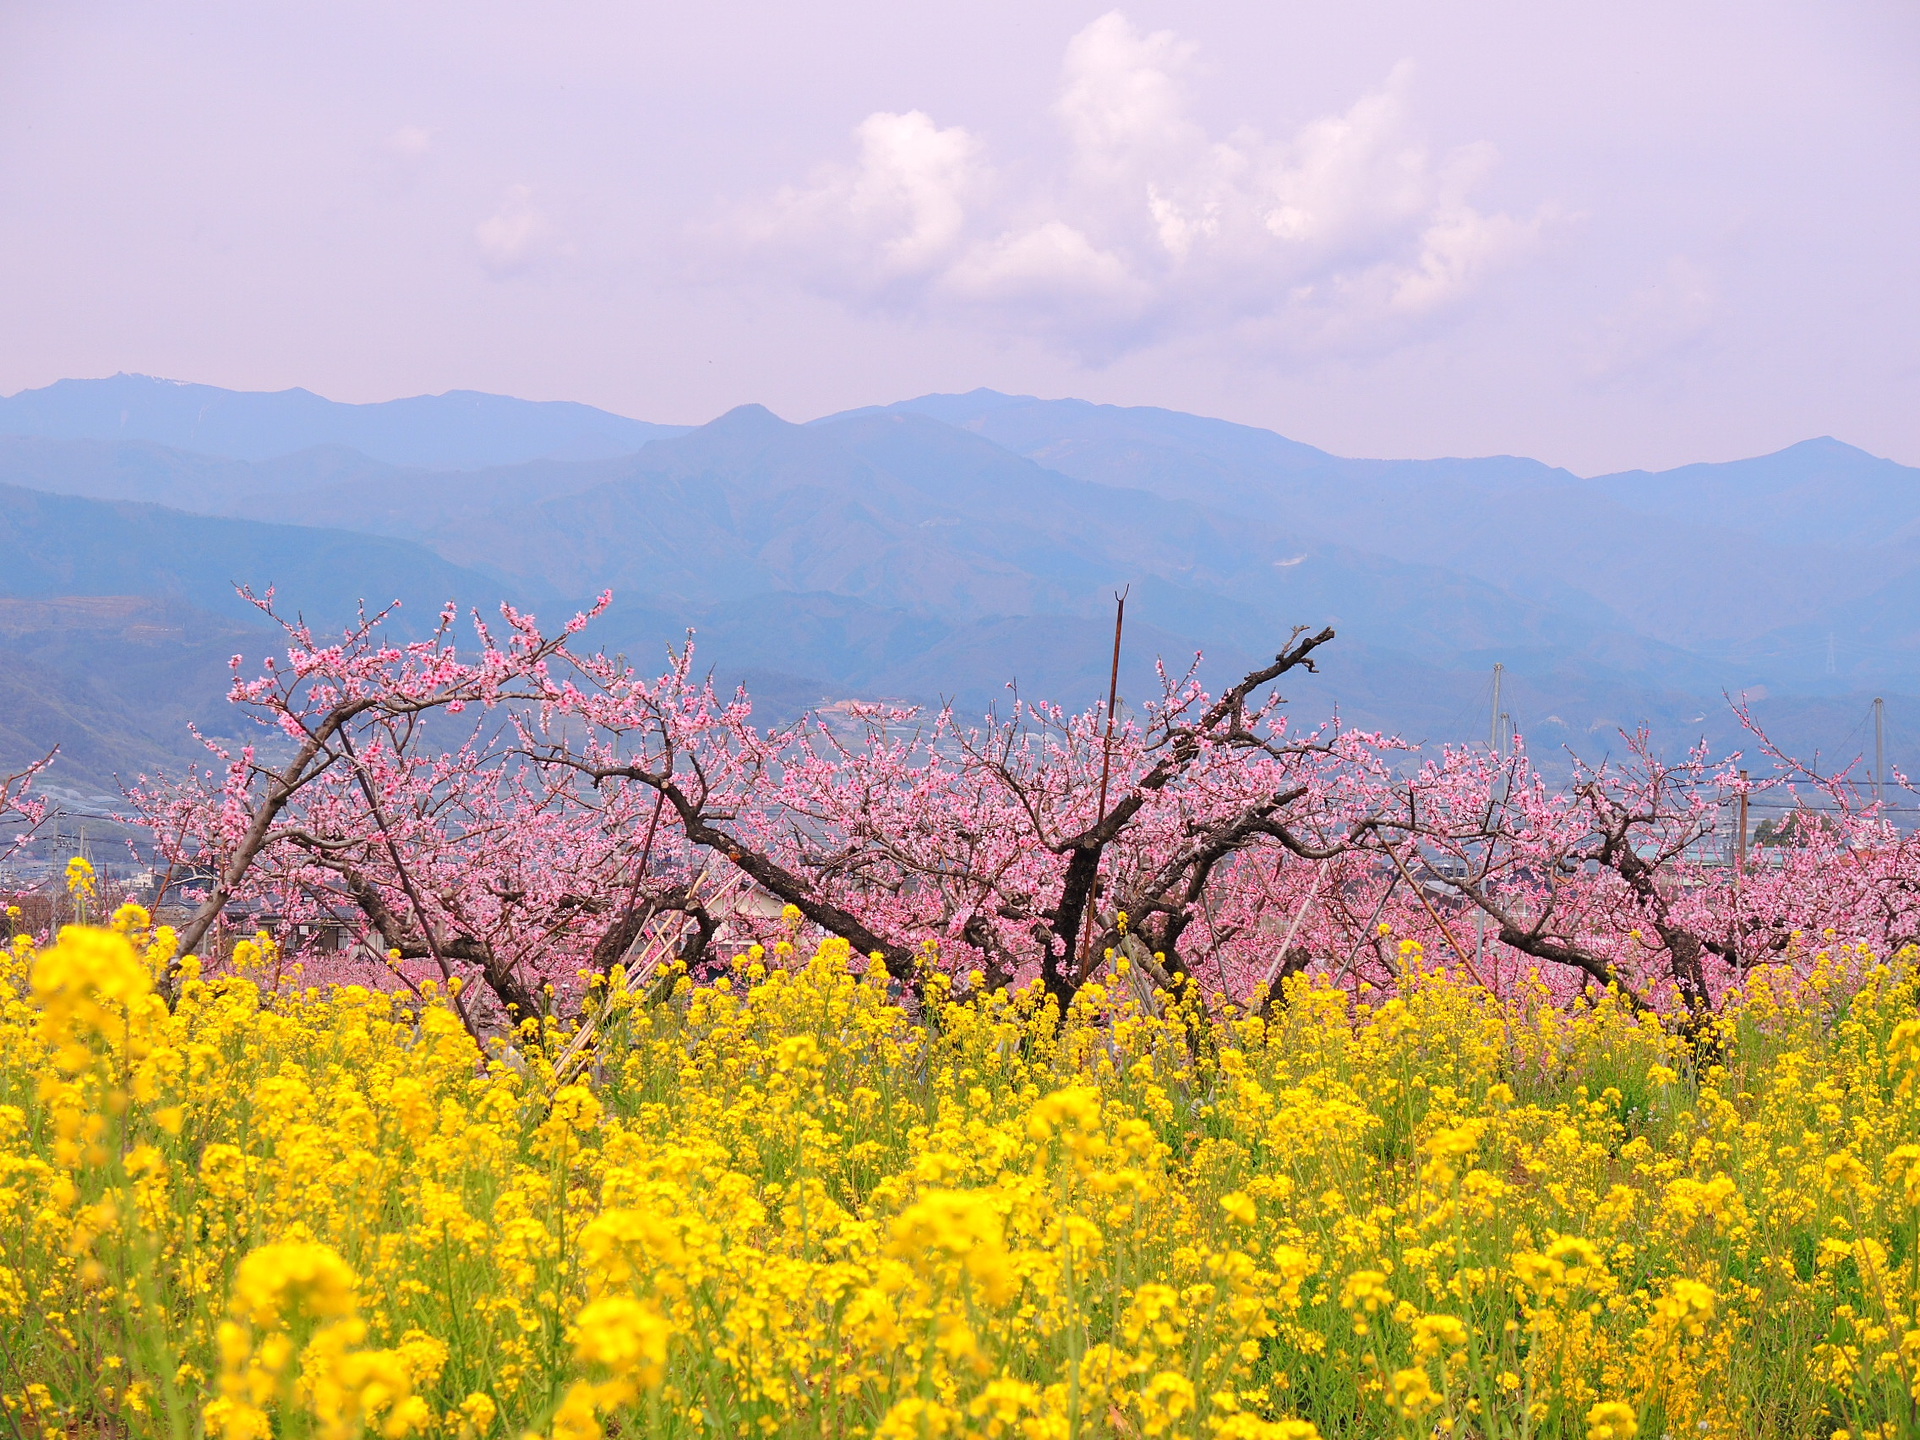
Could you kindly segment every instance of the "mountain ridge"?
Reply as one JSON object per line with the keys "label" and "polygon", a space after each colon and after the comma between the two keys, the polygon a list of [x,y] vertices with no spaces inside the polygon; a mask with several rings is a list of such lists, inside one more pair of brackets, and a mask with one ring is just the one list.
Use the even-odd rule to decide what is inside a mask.
{"label": "mountain ridge", "polygon": [[633,452],[652,440],[687,428],[635,420],[572,401],[530,401],[464,389],[366,404],[333,401],[298,387],[276,392],[244,392],[123,372],[98,380],[65,380],[0,398],[0,434],[95,440],[143,440],[224,458],[262,461],[327,443],[342,444],[390,464],[457,470],[540,458],[591,459]]}

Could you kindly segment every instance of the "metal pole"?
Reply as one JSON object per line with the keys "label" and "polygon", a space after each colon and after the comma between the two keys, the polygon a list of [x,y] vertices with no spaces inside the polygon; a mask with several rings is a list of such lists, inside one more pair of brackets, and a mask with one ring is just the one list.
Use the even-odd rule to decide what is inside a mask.
{"label": "metal pole", "polygon": [[1493,683],[1489,733],[1489,749],[1497,758],[1499,751],[1499,728],[1502,681],[1504,668],[1502,663],[1496,662],[1493,668]]}
{"label": "metal pole", "polygon": [[[1131,585],[1116,595],[1116,617],[1110,676],[1110,686],[1106,717],[1096,827],[1104,824],[1109,784],[1111,751],[1117,704],[1117,687],[1124,620],[1125,601]],[[1088,974],[1093,942],[1093,928],[1099,888],[1099,879],[1097,870],[1087,900],[1080,947],[1079,972],[1083,978]]]}
{"label": "metal pole", "polygon": [[1130,586],[1116,597],[1116,617],[1110,677],[1110,687],[1103,747],[1103,757],[1098,805],[1099,823],[1104,823],[1109,779],[1111,747],[1117,703],[1117,682],[1120,662],[1125,600],[1130,590]]}
{"label": "metal pole", "polygon": [[1875,779],[1876,802],[1884,809],[1885,798],[1884,794],[1885,772],[1884,743],[1884,698],[1876,697],[1873,703],[1875,728],[1875,744],[1876,754],[1874,775]]}
{"label": "metal pole", "polygon": [[1735,864],[1736,868],[1736,880],[1744,870],[1748,846],[1748,794],[1745,787],[1749,777],[1749,772],[1743,769],[1738,772],[1742,787],[1738,797],[1738,811]]}

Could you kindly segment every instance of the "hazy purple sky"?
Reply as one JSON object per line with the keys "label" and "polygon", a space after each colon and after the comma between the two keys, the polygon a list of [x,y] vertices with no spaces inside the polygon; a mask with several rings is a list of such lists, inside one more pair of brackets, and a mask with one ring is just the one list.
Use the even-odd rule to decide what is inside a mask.
{"label": "hazy purple sky", "polygon": [[795,419],[922,392],[975,387],[1163,405],[1250,421],[1349,455],[1527,453],[1586,472],[1755,454],[1822,432],[1920,464],[1920,10],[1911,1],[1522,3],[999,3],[408,3],[0,0],[0,393],[122,369],[254,390],[300,385],[345,401],[463,388],[589,402],[645,419],[696,422],[750,399]]}

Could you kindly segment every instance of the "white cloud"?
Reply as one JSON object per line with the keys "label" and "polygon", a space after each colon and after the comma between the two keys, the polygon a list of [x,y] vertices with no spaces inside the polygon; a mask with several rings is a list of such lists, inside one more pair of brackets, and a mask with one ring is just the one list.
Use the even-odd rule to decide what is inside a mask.
{"label": "white cloud", "polygon": [[509,189],[501,208],[474,227],[482,264],[493,277],[502,278],[526,273],[544,261],[564,251],[555,242],[554,229],[548,217],[532,204],[532,190],[523,184]]}
{"label": "white cloud", "polygon": [[1486,216],[1464,206],[1437,214],[1422,234],[1420,253],[1415,265],[1398,273],[1390,301],[1393,309],[1414,315],[1431,311],[1469,293],[1488,272],[1530,248],[1541,230],[1541,218],[1522,223],[1505,214]]}
{"label": "white cloud", "polygon": [[1083,233],[1056,219],[1024,233],[1010,235],[968,251],[944,278],[958,293],[1029,300],[1051,290],[1086,290],[1097,294],[1122,288],[1128,280],[1124,261],[1114,254],[1097,250]]}
{"label": "white cloud", "polygon": [[1069,42],[1065,57],[1062,94],[1055,108],[1083,171],[1126,179],[1136,173],[1142,161],[1157,154],[1173,156],[1205,141],[1203,131],[1186,116],[1181,77],[1191,70],[1196,48],[1167,31],[1141,36],[1118,11],[1092,22]]}
{"label": "white cloud", "polygon": [[970,204],[990,182],[977,140],[961,127],[939,129],[923,111],[872,114],[857,127],[858,158],[852,166],[825,167],[810,188],[784,190],[768,215],[749,224],[759,239],[778,242],[807,259],[820,280],[869,287],[934,276],[954,258],[966,232]]}
{"label": "white cloud", "polygon": [[1484,212],[1470,198],[1495,158],[1483,147],[1467,147],[1436,159],[1419,140],[1408,112],[1409,67],[1400,66],[1375,90],[1277,140],[1246,127],[1214,139],[1189,111],[1196,47],[1167,31],[1143,33],[1116,11],[1083,28],[1068,44],[1054,117],[1065,139],[1065,162],[1015,191],[994,173],[981,140],[961,126],[942,128],[924,112],[875,113],[857,127],[855,163],[823,169],[810,186],[785,190],[743,222],[744,234],[763,251],[781,256],[804,283],[849,304],[952,312],[1033,334],[1093,361],[1197,332],[1232,330],[1267,352],[1378,348],[1456,308],[1537,244],[1544,218]]}

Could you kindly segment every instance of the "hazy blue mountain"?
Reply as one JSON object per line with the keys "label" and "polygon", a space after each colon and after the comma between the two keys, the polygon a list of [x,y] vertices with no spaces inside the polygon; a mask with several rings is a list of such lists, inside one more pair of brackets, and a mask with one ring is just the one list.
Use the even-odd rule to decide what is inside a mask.
{"label": "hazy blue mountain", "polygon": [[344,531],[195,515],[146,503],[97,500],[0,485],[0,772],[11,771],[60,744],[62,783],[112,791],[113,778],[202,757],[186,726],[196,720],[208,734],[235,734],[236,716],[224,702],[230,656],[243,653],[251,670],[286,644],[264,616],[237,596],[235,585],[276,586],[281,614],[305,619],[324,632],[351,624],[363,601],[372,609],[402,601],[391,622],[394,634],[411,637],[429,630],[450,598],[492,614],[503,597],[534,604],[554,601],[546,588],[460,567],[411,542]]}
{"label": "hazy blue mountain", "polygon": [[1786,545],[1819,544],[1864,548],[1920,538],[1920,470],[1878,457],[1829,437],[1820,437],[1765,456],[1729,462],[1695,464],[1662,472],[1633,471],[1599,476],[1589,482],[1639,514],[1708,527],[1731,525]]}
{"label": "hazy blue mountain", "polygon": [[627,463],[629,474],[583,491],[456,522],[433,541],[450,558],[544,580],[573,595],[606,588],[660,602],[705,605],[756,592],[839,594],[887,609],[968,622],[1022,616],[1096,617],[1109,612],[1113,590],[1134,583],[1171,632],[1257,654],[1300,615],[1361,630],[1374,643],[1428,648],[1444,659],[1505,645],[1577,648],[1603,640],[1618,623],[1590,600],[1565,608],[1514,599],[1486,583],[1303,536],[1285,515],[1250,517],[1052,472],[967,432],[915,414],[858,415],[809,426],[789,425],[759,407],[743,407],[686,436],[659,442]]}
{"label": "hazy blue mountain", "polygon": [[1174,499],[1198,500],[1232,509],[1322,498],[1334,482],[1366,477],[1387,478],[1405,485],[1444,483],[1457,477],[1484,484],[1569,474],[1530,460],[1507,457],[1405,461],[1342,458],[1260,428],[1153,407],[1123,407],[1076,400],[1045,400],[978,389],[965,395],[933,395],[814,421],[824,426],[857,416],[887,413],[922,414],[979,435],[1055,470],[1104,483],[1143,489]]}
{"label": "hazy blue mountain", "polygon": [[363,405],[331,401],[300,388],[277,392],[241,392],[138,375],[119,374],[105,379],[61,381],[0,400],[0,434],[103,441],[143,441],[235,460],[265,460],[322,445],[343,446],[393,465],[463,469],[515,463],[537,458],[589,459],[634,452],[652,440],[684,429],[635,420],[573,402],[533,402],[465,390]]}
{"label": "hazy blue mountain", "polygon": [[[400,470],[341,446],[318,446],[257,462],[204,455],[147,441],[76,439],[0,435],[0,482],[47,492],[99,499],[148,502],[205,514],[228,514],[252,504],[285,505],[286,497],[316,489],[329,489],[359,481],[388,487]],[[440,472],[419,471],[423,478]]]}
{"label": "hazy blue mountain", "polygon": [[210,758],[188,731],[192,723],[212,737],[235,737],[243,728],[240,715],[225,703],[231,655],[241,651],[257,659],[270,651],[274,638],[266,629],[175,600],[125,595],[40,599],[0,598],[0,770],[11,771],[59,746],[60,754],[50,781],[66,792],[115,795],[117,782]]}
{"label": "hazy blue mountain", "polygon": [[1814,690],[1905,683],[1906,636],[1920,634],[1890,596],[1910,573],[1920,587],[1920,472],[1825,438],[1752,459],[1584,479],[1534,461],[1509,457],[1425,460],[1339,458],[1254,428],[1146,407],[1128,408],[977,392],[923,397],[880,410],[934,415],[1057,470],[1252,515],[1284,515],[1295,532],[1400,559],[1459,571],[1526,600],[1571,605],[1593,600],[1647,639],[1697,652],[1706,665],[1698,683],[1770,685]]}
{"label": "hazy blue mountain", "polygon": [[418,544],[344,531],[199,516],[144,503],[94,500],[0,486],[0,598],[147,596],[177,600],[230,621],[252,624],[257,613],[235,595],[235,585],[277,586],[284,609],[318,625],[337,626],[350,622],[363,602],[376,607],[398,599],[404,606],[395,628],[411,635],[431,626],[447,599],[492,608],[502,596],[542,598],[539,589],[453,565]]}
{"label": "hazy blue mountain", "polygon": [[[1485,739],[1492,662],[1508,667],[1504,704],[1537,745],[1604,752],[1620,727],[1650,721],[1666,740],[1739,740],[1721,693],[1748,691],[1788,745],[1829,755],[1860,744],[1860,717],[1874,692],[1890,695],[1897,757],[1920,634],[1920,473],[1825,439],[1752,460],[1586,479],[1521,457],[1409,460],[1341,458],[1257,428],[1165,411],[972,392],[790,424],[754,405],[619,454],[433,469],[332,437],[258,460],[198,454],[178,436],[0,439],[6,555],[0,593],[25,598],[144,596],[241,625],[227,582],[271,577],[313,616],[344,614],[348,599],[405,597],[408,623],[433,615],[444,599],[509,595],[554,618],[607,587],[618,597],[594,638],[648,666],[697,629],[700,659],[727,685],[744,678],[773,718],[854,694],[954,702],[975,712],[1009,693],[1083,704],[1103,691],[1113,590],[1131,585],[1123,693],[1149,694],[1157,657],[1180,669],[1200,650],[1215,680],[1273,650],[1296,622],[1339,629],[1321,674],[1291,686],[1302,713],[1430,739]],[[34,647],[0,633],[11,684],[40,693],[33,733],[84,712],[102,674],[136,677],[154,655],[105,630],[69,624],[66,638]]]}
{"label": "hazy blue mountain", "polygon": [[257,462],[210,457],[145,441],[66,440],[27,436],[0,436],[0,484],[99,499],[145,501],[200,513],[327,527],[349,526],[358,531],[418,540],[441,532],[452,518],[585,489],[627,471],[621,460],[541,461],[457,471],[391,465],[342,446],[319,446]]}

